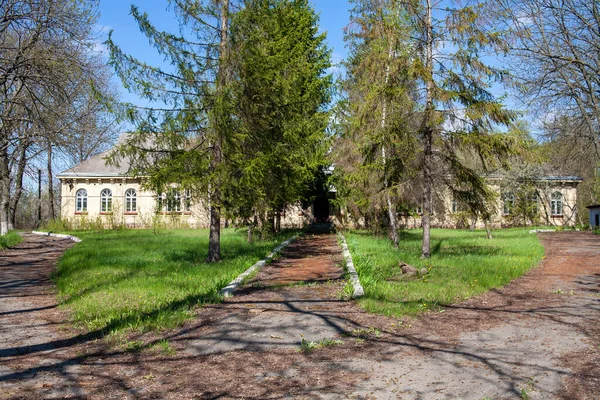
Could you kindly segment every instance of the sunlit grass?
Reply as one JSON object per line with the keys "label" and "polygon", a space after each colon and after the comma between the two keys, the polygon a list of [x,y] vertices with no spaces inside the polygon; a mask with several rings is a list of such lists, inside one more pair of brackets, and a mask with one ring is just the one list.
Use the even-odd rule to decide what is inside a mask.
{"label": "sunlit grass", "polygon": [[[358,301],[366,309],[372,312],[393,316],[415,315],[420,312],[458,302],[493,288],[504,286],[536,265],[542,258],[544,251],[536,235],[522,229],[494,230],[494,239],[488,241],[484,232],[474,231],[435,229],[432,233],[432,256],[428,260],[420,258],[422,234],[420,230],[403,232],[399,248],[395,249],[387,238],[372,236],[364,232],[348,232],[346,237],[356,268],[365,291],[365,296]],[[399,260],[420,268],[427,268],[428,274],[413,278],[407,278],[400,276]]]}
{"label": "sunlit grass", "polygon": [[12,247],[22,242],[22,237],[15,231],[11,231],[7,234],[3,236],[0,236],[0,249],[3,249]]}
{"label": "sunlit grass", "polygon": [[192,317],[195,306],[221,301],[218,291],[247,268],[270,252],[278,244],[292,234],[288,232],[271,239],[248,244],[244,232],[237,232],[233,229],[223,229],[221,239],[222,262],[212,264],[206,263],[208,240],[208,229],[162,231],[155,235],[152,230],[107,230],[96,232],[76,232],[83,241],[67,251],[59,263],[55,278],[59,291],[60,303],[71,310],[74,323],[91,331],[101,331],[105,333],[115,333],[123,331],[135,331],[157,330],[177,326]]}

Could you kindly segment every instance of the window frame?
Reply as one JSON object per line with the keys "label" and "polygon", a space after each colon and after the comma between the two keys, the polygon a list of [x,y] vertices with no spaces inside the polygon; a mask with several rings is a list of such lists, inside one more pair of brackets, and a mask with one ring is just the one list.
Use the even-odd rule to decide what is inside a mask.
{"label": "window frame", "polygon": [[109,188],[103,188],[100,194],[100,212],[101,214],[112,213],[113,211],[113,197],[112,190]]}
{"label": "window frame", "polygon": [[554,217],[561,217],[565,214],[563,214],[564,210],[564,196],[561,192],[557,191],[553,191],[551,195],[550,200],[551,216]]}
{"label": "window frame", "polygon": [[81,188],[76,191],[75,198],[75,213],[87,213],[88,209],[87,207],[88,203],[88,193],[86,189],[82,188]]}
{"label": "window frame", "polygon": [[506,192],[508,193],[503,193],[502,197],[503,203],[503,208],[502,210],[503,216],[509,216],[513,214],[513,212],[515,204],[515,195],[511,192]]}
{"label": "window frame", "polygon": [[129,188],[125,191],[124,195],[125,199],[125,213],[128,213],[133,214],[137,213],[137,190],[134,188]]}

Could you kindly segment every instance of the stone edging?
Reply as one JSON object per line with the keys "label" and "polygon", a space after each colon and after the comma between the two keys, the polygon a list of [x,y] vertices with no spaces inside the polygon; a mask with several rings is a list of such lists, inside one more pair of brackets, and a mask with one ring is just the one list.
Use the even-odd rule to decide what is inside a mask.
{"label": "stone edging", "polygon": [[275,248],[272,252],[268,254],[266,258],[261,260],[257,262],[219,291],[219,294],[225,297],[231,297],[233,293],[244,281],[248,276],[263,267],[266,263],[271,261],[275,255],[286,247],[300,235],[299,233],[293,236],[285,241]]}
{"label": "stone edging", "polygon": [[342,252],[345,259],[347,269],[350,276],[350,281],[354,287],[352,298],[356,298],[360,297],[364,295],[364,290],[361,284],[356,270],[353,263],[352,257],[349,251],[346,240],[343,234],[340,231],[338,234],[341,240]]}
{"label": "stone edging", "polygon": [[529,233],[547,233],[554,232],[557,230],[555,229],[537,229],[535,230],[530,230]]}
{"label": "stone edging", "polygon": [[81,242],[82,240],[81,239],[74,236],[63,234],[58,234],[50,232],[34,231],[30,232],[36,235],[49,236],[53,237],[69,239],[77,243]]}

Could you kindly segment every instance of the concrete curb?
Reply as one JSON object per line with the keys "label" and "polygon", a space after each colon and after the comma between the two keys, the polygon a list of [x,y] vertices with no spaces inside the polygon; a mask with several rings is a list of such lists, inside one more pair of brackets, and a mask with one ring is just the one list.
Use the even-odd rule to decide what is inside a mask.
{"label": "concrete curb", "polygon": [[555,229],[538,229],[536,230],[530,230],[529,233],[547,233],[554,232],[557,230]]}
{"label": "concrete curb", "polygon": [[300,232],[285,241],[275,248],[272,252],[268,254],[266,258],[261,260],[257,262],[219,291],[219,294],[225,297],[231,297],[233,293],[244,281],[247,277],[264,266],[266,263],[271,261],[275,255],[286,247],[300,235]]}
{"label": "concrete curb", "polygon": [[48,236],[69,239],[77,243],[81,242],[82,240],[74,236],[63,234],[58,234],[50,232],[34,231],[30,232],[35,235]]}
{"label": "concrete curb", "polygon": [[343,234],[340,231],[338,234],[341,240],[342,252],[345,259],[347,269],[350,276],[350,281],[352,284],[354,289],[353,293],[352,298],[356,298],[364,296],[364,290],[361,284],[356,270],[353,263],[352,257],[349,251],[346,240]]}

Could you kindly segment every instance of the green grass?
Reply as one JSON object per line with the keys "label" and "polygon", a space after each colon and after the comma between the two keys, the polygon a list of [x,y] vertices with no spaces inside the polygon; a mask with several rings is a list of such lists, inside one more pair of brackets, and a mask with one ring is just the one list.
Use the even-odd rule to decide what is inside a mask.
{"label": "green grass", "polygon": [[12,247],[22,242],[22,237],[15,231],[10,231],[7,235],[1,236],[0,237],[0,249],[4,249],[7,248]]}
{"label": "green grass", "polygon": [[79,231],[74,234],[84,241],[68,250],[61,259],[54,277],[58,287],[60,303],[70,308],[75,324],[88,330],[115,334],[120,332],[156,330],[174,327],[192,317],[194,307],[201,304],[220,302],[218,291],[251,265],[263,257],[279,243],[292,234],[288,232],[272,239],[248,244],[245,239],[245,232],[237,232],[233,229],[223,229],[221,235],[222,262],[210,264],[206,263],[208,239],[208,229],[161,231],[158,235],[149,230],[107,230],[96,232]]}
{"label": "green grass", "polygon": [[[348,232],[346,237],[356,268],[365,291],[365,296],[358,301],[368,311],[398,317],[415,315],[424,311],[455,303],[491,289],[503,286],[528,271],[542,259],[544,251],[536,235],[528,233],[528,229],[510,229],[493,231],[494,239],[487,240],[483,231],[474,231],[433,229],[431,242],[432,256],[427,260],[420,258],[422,234],[420,230],[407,231],[402,233],[399,249],[394,249],[388,238],[376,237],[364,232]],[[427,268],[428,272],[425,276],[414,278],[401,278],[398,264],[400,260],[419,268]]]}

